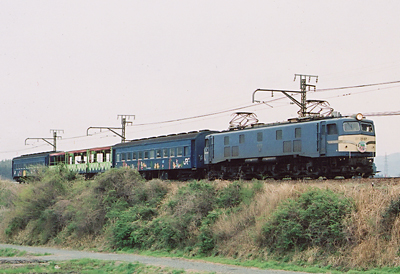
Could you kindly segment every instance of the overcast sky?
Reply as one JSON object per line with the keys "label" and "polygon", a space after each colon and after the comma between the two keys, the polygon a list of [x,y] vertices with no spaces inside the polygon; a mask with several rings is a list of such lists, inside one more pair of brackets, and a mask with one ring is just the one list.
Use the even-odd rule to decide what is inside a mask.
{"label": "overcast sky", "polygon": [[[1,0],[0,5],[0,93],[0,159],[8,159],[23,154],[52,150],[52,147],[41,141],[28,140],[25,146],[25,138],[52,137],[51,129],[64,129],[57,146],[57,150],[70,150],[116,144],[121,139],[110,132],[86,136],[87,128],[97,126],[121,127],[121,120],[117,120],[117,114],[135,115],[134,126],[127,128],[127,139],[131,139],[204,129],[222,130],[227,128],[235,108],[249,106],[240,111],[255,112],[260,121],[266,123],[280,121],[297,116],[298,107],[289,103],[287,99],[271,102],[271,106],[251,104],[252,92],[258,88],[300,90],[299,80],[293,81],[295,73],[318,75],[317,89],[400,81],[400,1],[354,1],[348,0],[322,1],[318,0],[298,1],[220,1],[216,0],[148,1],[35,1]],[[307,93],[308,99],[327,99],[334,109],[344,114],[399,111],[400,83],[373,87]],[[370,117],[376,123],[378,156],[399,151],[400,116]],[[168,123],[145,124],[205,115],[225,111],[216,115]],[[280,94],[259,94],[265,100],[280,98]]]}

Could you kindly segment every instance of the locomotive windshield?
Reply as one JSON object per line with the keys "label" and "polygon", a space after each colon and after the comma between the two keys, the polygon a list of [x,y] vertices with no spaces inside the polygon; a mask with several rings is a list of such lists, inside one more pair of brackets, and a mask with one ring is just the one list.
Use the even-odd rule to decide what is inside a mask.
{"label": "locomotive windshield", "polygon": [[373,125],[370,123],[349,122],[348,122],[344,122],[343,124],[343,128],[345,132],[354,132],[358,131],[369,132],[373,132]]}

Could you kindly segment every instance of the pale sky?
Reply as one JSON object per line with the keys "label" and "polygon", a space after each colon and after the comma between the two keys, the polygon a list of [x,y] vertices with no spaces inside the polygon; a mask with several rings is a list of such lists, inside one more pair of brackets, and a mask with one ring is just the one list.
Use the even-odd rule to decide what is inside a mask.
{"label": "pale sky", "polygon": [[[253,91],[258,88],[299,90],[299,80],[293,81],[295,73],[318,75],[317,89],[321,89],[395,81],[400,81],[400,1],[354,1],[348,0],[322,1],[318,0],[294,1],[220,1],[216,0],[148,1],[34,1],[2,0],[0,4],[0,93],[0,159],[10,159],[18,155],[53,150],[47,143],[30,140],[25,146],[25,138],[52,137],[50,129],[64,129],[57,146],[57,150],[70,150],[109,145],[120,142],[120,138],[109,132],[86,137],[87,128],[95,126],[121,127],[117,114],[135,115],[134,126],[127,128],[127,140],[204,129],[226,130],[233,111],[196,119],[142,126],[137,125],[204,115],[250,105]],[[308,99],[326,99],[335,110],[344,114],[399,111],[400,83],[372,87],[308,93]],[[375,121],[377,138],[377,154],[381,155],[399,152],[400,116],[385,117],[368,117]],[[260,121],[266,123],[281,121],[297,116],[298,107],[285,99],[271,103],[273,108],[263,105],[254,105],[240,110],[256,113]],[[263,94],[265,100],[279,98],[280,94]]]}

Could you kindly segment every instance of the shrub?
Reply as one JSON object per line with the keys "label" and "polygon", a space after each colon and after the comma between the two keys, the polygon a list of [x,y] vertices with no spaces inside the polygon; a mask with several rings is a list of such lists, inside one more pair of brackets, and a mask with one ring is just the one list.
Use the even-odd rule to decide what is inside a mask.
{"label": "shrub", "polygon": [[242,202],[242,198],[241,194],[242,188],[241,184],[239,182],[235,182],[230,184],[226,187],[219,191],[217,199],[217,203],[219,207],[224,208],[228,208],[237,206]]}
{"label": "shrub", "polygon": [[316,188],[311,189],[304,193],[297,199],[289,199],[280,205],[263,227],[262,233],[261,244],[265,246],[271,251],[275,251],[282,253],[296,249],[302,251],[309,247],[317,246],[325,248],[326,251],[330,250],[345,243],[345,237],[342,222],[346,215],[350,213],[354,206],[350,200],[329,190],[321,190]]}
{"label": "shrub", "polygon": [[384,211],[382,215],[382,218],[380,222],[381,233],[382,233],[384,237],[389,238],[390,238],[392,228],[393,228],[394,223],[400,212],[400,197],[396,200],[391,200],[389,205]]}

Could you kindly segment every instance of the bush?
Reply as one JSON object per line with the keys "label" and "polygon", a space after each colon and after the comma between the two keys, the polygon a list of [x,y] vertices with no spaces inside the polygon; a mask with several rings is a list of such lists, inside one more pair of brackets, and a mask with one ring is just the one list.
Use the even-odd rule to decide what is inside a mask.
{"label": "bush", "polygon": [[354,207],[350,200],[329,190],[311,189],[304,193],[296,200],[290,199],[280,205],[263,227],[261,241],[261,245],[265,246],[272,252],[284,253],[289,251],[296,250],[302,251],[309,247],[317,246],[322,247],[327,251],[331,250],[345,243],[345,236],[343,232],[343,220],[351,211]]}
{"label": "bush", "polygon": [[398,216],[399,216],[400,210],[400,197],[396,200],[391,200],[390,204],[389,205],[384,211],[382,215],[382,220],[381,218],[380,224],[381,232],[385,238],[390,238],[392,229],[395,221]]}

